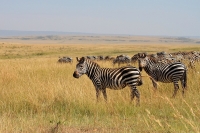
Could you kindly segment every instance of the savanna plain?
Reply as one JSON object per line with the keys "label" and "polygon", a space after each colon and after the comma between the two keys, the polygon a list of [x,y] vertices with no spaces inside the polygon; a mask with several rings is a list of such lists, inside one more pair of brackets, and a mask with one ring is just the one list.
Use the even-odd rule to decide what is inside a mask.
{"label": "savanna plain", "polygon": [[[40,36],[18,37],[6,37],[0,38],[0,132],[5,133],[69,133],[93,132],[114,133],[195,133],[200,132],[200,67],[198,61],[194,69],[188,68],[188,87],[184,98],[181,93],[181,86],[175,98],[171,98],[174,89],[173,84],[160,83],[156,92],[151,82],[146,73],[142,70],[143,80],[143,85],[138,87],[141,97],[140,106],[136,106],[136,100],[130,102],[130,91],[128,87],[121,90],[113,90],[107,89],[108,101],[106,104],[101,94],[99,103],[96,102],[95,88],[89,78],[85,75],[78,79],[73,78],[73,73],[77,64],[76,57],[91,55],[97,56],[99,55],[116,57],[117,55],[124,54],[131,57],[135,54],[140,52],[155,53],[163,51],[169,52],[188,51],[200,51],[200,39],[196,39],[172,37],[152,37],[130,36],[83,36],[79,35],[75,36]],[[63,56],[68,56],[73,58],[73,63],[57,63],[58,59]],[[102,67],[119,67],[113,65],[111,61],[96,61]],[[131,65],[138,67],[137,63]]]}

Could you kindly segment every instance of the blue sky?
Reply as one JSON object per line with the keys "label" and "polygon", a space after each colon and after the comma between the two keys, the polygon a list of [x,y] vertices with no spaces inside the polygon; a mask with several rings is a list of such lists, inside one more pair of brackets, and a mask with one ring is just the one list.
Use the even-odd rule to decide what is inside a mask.
{"label": "blue sky", "polygon": [[200,36],[200,0],[0,0],[0,30],[14,30],[37,31],[53,31],[74,32],[89,33],[112,34],[142,35],[181,36]]}

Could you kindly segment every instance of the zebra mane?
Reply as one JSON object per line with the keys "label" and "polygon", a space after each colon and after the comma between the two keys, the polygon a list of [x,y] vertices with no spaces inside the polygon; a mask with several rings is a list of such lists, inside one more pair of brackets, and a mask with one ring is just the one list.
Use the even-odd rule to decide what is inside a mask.
{"label": "zebra mane", "polygon": [[152,61],[154,63],[158,63],[158,59],[157,59],[154,57],[148,57],[148,59]]}
{"label": "zebra mane", "polygon": [[152,62],[157,63],[158,61],[154,56],[150,55],[149,55],[145,52],[143,53],[138,53],[138,58],[147,58],[151,60]]}
{"label": "zebra mane", "polygon": [[79,61],[79,63],[84,63],[85,61],[90,63],[88,64],[92,64],[91,63],[97,67],[101,68],[100,67],[100,65],[93,61],[91,61],[91,60],[84,57],[81,57]]}

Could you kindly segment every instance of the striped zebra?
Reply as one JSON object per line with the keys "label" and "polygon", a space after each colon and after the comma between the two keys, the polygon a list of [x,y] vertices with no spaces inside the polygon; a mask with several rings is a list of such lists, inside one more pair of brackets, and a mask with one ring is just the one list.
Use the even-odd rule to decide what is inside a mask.
{"label": "striped zebra", "polygon": [[83,57],[80,59],[77,58],[78,64],[76,65],[76,69],[73,74],[74,79],[75,78],[78,78],[84,74],[85,74],[90,78],[94,85],[96,90],[96,94],[97,102],[101,91],[102,92],[105,100],[106,102],[107,100],[106,88],[114,89],[116,90],[126,88],[124,87],[129,86],[131,89],[131,101],[133,100],[136,95],[137,101],[137,106],[140,102],[140,96],[139,92],[136,87],[142,85],[142,81],[140,72],[136,67],[130,66],[123,67],[119,68],[102,68],[96,63]]}
{"label": "striped zebra", "polygon": [[157,89],[157,85],[156,83],[157,81],[165,83],[172,83],[173,81],[174,87],[174,92],[172,97],[175,97],[178,89],[179,89],[178,81],[180,80],[183,89],[182,94],[184,94],[184,92],[187,86],[187,74],[185,65],[180,62],[169,63],[169,64],[158,63],[154,60],[150,58],[144,53],[138,53],[139,58],[138,62],[140,71],[142,71],[142,67],[145,71],[150,77],[152,81],[154,88]]}

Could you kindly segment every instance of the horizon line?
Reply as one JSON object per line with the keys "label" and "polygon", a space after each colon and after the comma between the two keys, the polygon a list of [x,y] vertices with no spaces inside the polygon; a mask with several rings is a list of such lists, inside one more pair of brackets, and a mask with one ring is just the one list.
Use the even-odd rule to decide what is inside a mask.
{"label": "horizon line", "polygon": [[[116,33],[114,34],[114,33],[89,33],[89,32],[68,32],[68,31],[52,31],[52,30],[49,30],[49,31],[44,31],[44,30],[6,30],[4,29],[4,30],[0,29],[0,37],[4,36],[5,37],[5,36],[30,36],[32,34],[38,32],[38,33],[31,36],[37,36],[37,34],[39,35],[40,34],[40,35],[48,36],[48,35],[67,35],[68,34],[68,35],[75,35],[75,34],[84,35],[85,34],[85,35],[110,35],[110,36],[152,36],[152,37],[159,37],[160,36],[160,37],[200,37],[200,36],[197,35],[134,35],[134,34],[118,34]],[[14,35],[14,33],[11,33],[11,32],[21,32],[21,35],[19,35],[20,33],[15,33],[15,34],[18,34],[18,35]],[[25,32],[29,32],[29,35],[22,35],[24,33],[25,34]],[[7,32],[7,33],[4,34],[3,32]],[[11,34],[13,34],[13,35],[11,35]],[[10,35],[7,35],[10,34]],[[9,32],[9,33],[8,32]]]}

